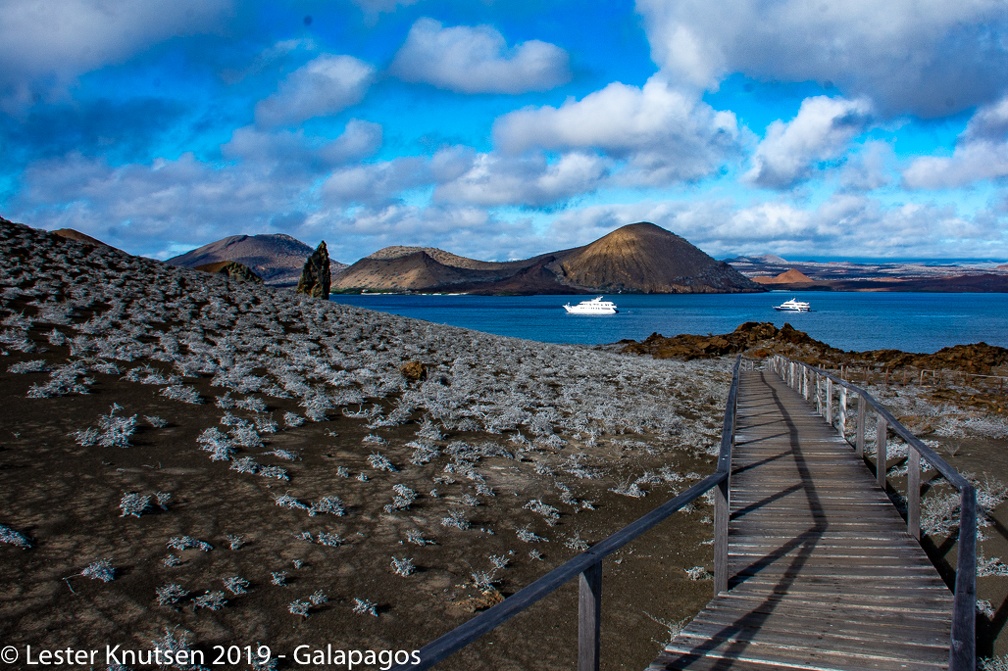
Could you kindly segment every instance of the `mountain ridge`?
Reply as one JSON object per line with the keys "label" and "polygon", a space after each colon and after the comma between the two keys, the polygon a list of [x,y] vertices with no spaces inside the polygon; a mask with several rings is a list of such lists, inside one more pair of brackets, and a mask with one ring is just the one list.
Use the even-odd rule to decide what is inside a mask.
{"label": "mountain ridge", "polygon": [[[273,286],[290,287],[296,286],[307,258],[315,251],[312,247],[287,234],[258,234],[229,236],[167,260],[166,264],[190,268],[223,262],[234,261],[246,266],[262,279],[265,284]],[[330,264],[333,274],[342,270],[346,265],[330,259]]]}
{"label": "mountain ridge", "polygon": [[761,287],[722,262],[718,262],[679,236],[648,221],[624,226],[587,245],[543,254],[519,261],[489,262],[469,259],[435,248],[397,246],[384,248],[349,266],[333,279],[333,290],[344,292],[448,292],[485,294],[588,293],[698,293],[763,291]]}

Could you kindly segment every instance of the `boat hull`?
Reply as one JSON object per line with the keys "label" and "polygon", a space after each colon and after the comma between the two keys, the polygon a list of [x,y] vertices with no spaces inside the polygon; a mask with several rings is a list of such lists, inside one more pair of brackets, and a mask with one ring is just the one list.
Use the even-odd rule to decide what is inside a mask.
{"label": "boat hull", "polygon": [[609,315],[616,314],[618,311],[614,303],[610,301],[603,301],[601,295],[598,298],[582,302],[576,305],[566,304],[562,306],[568,314],[583,315]]}
{"label": "boat hull", "polygon": [[587,315],[604,315],[617,314],[618,310],[614,308],[608,309],[581,309],[577,306],[571,306],[565,305],[564,308],[568,314]]}

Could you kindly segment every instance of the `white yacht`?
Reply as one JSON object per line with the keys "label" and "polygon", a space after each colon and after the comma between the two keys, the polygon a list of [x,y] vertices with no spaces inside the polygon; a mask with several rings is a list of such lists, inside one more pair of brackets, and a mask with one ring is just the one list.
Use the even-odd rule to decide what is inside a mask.
{"label": "white yacht", "polygon": [[800,301],[793,298],[787,301],[786,301],[780,305],[774,306],[774,309],[778,311],[795,312],[807,312],[811,311],[810,302]]}
{"label": "white yacht", "polygon": [[589,300],[583,301],[573,306],[568,303],[563,306],[567,313],[572,314],[589,314],[593,315],[614,314],[618,312],[616,305],[611,301],[604,301],[602,296]]}

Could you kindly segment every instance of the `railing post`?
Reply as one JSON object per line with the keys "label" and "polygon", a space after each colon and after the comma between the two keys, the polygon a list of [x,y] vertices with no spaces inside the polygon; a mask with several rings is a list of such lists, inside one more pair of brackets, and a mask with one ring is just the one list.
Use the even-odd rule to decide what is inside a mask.
{"label": "railing post", "polygon": [[908,446],[909,453],[908,458],[907,501],[907,523],[909,535],[920,541],[920,520],[921,500],[920,495],[921,473],[921,454],[912,446]]}
{"label": "railing post", "polygon": [[840,436],[846,441],[847,405],[847,388],[841,385],[839,392],[839,412],[838,427]]}
{"label": "railing post", "polygon": [[962,488],[961,499],[959,544],[954,597],[952,629],[949,665],[950,671],[973,671],[975,667],[976,576],[976,499],[975,490],[972,485],[967,484]]}
{"label": "railing post", "polygon": [[823,415],[822,381],[822,377],[820,373],[816,372],[815,374],[816,386],[816,405],[817,413],[822,417]]}
{"label": "railing post", "polygon": [[715,504],[714,555],[714,592],[715,596],[728,590],[728,531],[730,511],[729,489],[730,485],[730,470],[719,485],[714,488]]}
{"label": "railing post", "polygon": [[855,446],[857,456],[863,457],[864,453],[865,437],[865,427],[867,402],[863,395],[859,393],[858,398],[858,412],[856,442]]}
{"label": "railing post", "polygon": [[877,414],[877,420],[876,443],[877,477],[877,481],[880,487],[884,490],[886,489],[887,462],[887,423],[885,418],[881,414]]}
{"label": "railing post", "polygon": [[833,426],[833,409],[832,405],[833,395],[833,385],[832,378],[826,376],[826,412],[825,416],[828,425]]}
{"label": "railing post", "polygon": [[578,651],[578,671],[599,671],[600,665],[600,628],[602,577],[602,563],[600,559],[580,574],[579,586]]}

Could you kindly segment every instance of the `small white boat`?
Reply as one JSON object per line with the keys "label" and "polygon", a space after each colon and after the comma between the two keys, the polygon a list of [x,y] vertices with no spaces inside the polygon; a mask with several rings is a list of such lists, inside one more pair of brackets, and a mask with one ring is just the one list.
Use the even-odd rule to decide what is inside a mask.
{"label": "small white boat", "polygon": [[778,311],[795,312],[807,312],[811,311],[810,303],[793,299],[786,301],[780,305],[774,306],[774,309]]}
{"label": "small white boat", "polygon": [[604,301],[602,296],[589,300],[583,301],[573,306],[568,303],[563,306],[567,313],[572,314],[592,314],[596,315],[611,314],[616,314],[618,311],[616,305],[611,301]]}

